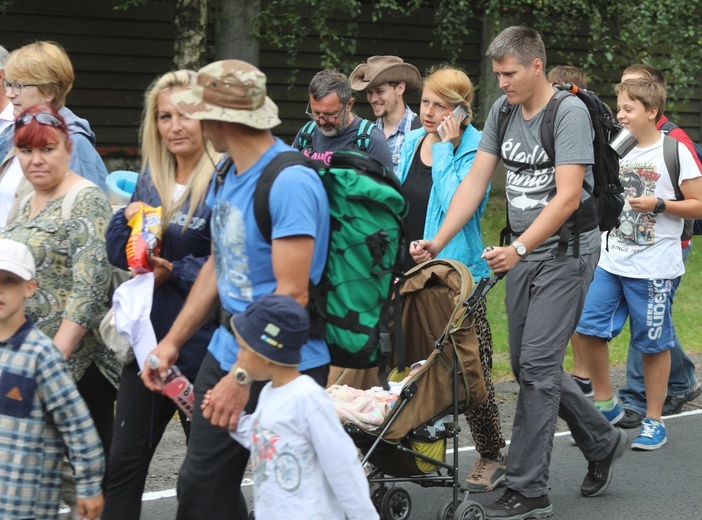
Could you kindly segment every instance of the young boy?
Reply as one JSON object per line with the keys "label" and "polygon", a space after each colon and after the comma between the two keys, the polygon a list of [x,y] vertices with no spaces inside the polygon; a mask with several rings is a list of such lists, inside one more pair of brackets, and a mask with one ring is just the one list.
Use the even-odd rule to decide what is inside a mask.
{"label": "young boy", "polygon": [[63,356],[48,337],[34,327],[31,319],[24,314],[26,300],[34,294],[36,288],[34,259],[25,245],[8,239],[0,239],[0,509],[3,519],[56,519],[61,485],[61,470],[66,449],[74,469],[78,496],[77,505],[81,518],[91,520],[98,518],[104,509],[101,486],[104,470],[104,457],[101,443],[86,406],[79,394],[72,375]]}
{"label": "young boy", "polygon": [[254,483],[254,506],[257,519],[352,520],[371,520],[379,518],[370,499],[367,481],[357,455],[357,449],[344,430],[324,389],[308,376],[299,374],[300,350],[308,335],[309,321],[307,313],[292,297],[271,293],[254,302],[242,313],[235,315],[230,321],[240,347],[236,364],[247,376],[256,381],[269,381],[261,391],[255,411],[250,415],[242,414],[236,431],[231,433],[232,437],[250,450]]}
{"label": "young boy", "polygon": [[620,218],[620,226],[609,235],[608,249],[604,246],[577,330],[593,384],[595,404],[607,416],[621,415],[621,408],[617,398],[613,396],[609,375],[607,342],[621,332],[628,314],[631,331],[631,345],[642,353],[647,407],[640,434],[631,445],[632,449],[655,450],[667,443],[666,430],[661,418],[670,367],[670,350],[674,345],[674,329],[672,323],[672,310],[675,279],[685,273],[679,241],[684,219],[702,216],[702,178],[692,155],[684,145],[677,143],[680,166],[679,186],[686,200],[677,200],[670,175],[666,167],[663,154],[664,136],[657,128],[657,122],[663,115],[666,93],[662,85],[647,80],[627,80],[616,86],[619,122],[637,138],[639,144],[620,161],[620,177],[626,193],[626,202]]}

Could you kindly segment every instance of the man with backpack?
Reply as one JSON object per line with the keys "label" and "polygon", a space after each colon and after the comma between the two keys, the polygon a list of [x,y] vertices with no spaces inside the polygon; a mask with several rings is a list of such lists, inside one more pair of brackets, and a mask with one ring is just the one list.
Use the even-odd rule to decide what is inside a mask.
{"label": "man with backpack", "polygon": [[[196,398],[187,451],[178,479],[178,519],[247,519],[246,503],[239,489],[250,453],[230,437],[227,430],[234,430],[243,408],[250,414],[255,408],[263,383],[252,383],[246,371],[235,364],[239,347],[232,332],[230,321],[231,315],[242,312],[254,301],[270,293],[289,295],[304,307],[309,301],[308,284],[321,278],[327,255],[329,231],[329,212],[327,196],[318,173],[303,165],[288,166],[280,172],[269,194],[271,230],[269,243],[262,235],[255,219],[253,205],[254,191],[265,166],[290,148],[270,132],[280,123],[277,106],[266,95],[266,76],[255,67],[240,60],[226,60],[210,64],[199,70],[197,85],[172,95],[172,102],[183,115],[202,121],[203,130],[217,151],[226,152],[231,160],[221,163],[206,202],[213,209],[212,232],[213,254],[203,266],[184,306],[169,332],[152,352],[161,360],[159,371],[163,374],[175,362],[183,342],[212,314],[217,301],[221,302],[220,325],[213,337],[195,382]],[[300,370],[322,385],[326,383],[330,358],[324,338],[312,337],[302,346]],[[157,390],[152,369],[145,365],[142,378],[148,389]],[[203,397],[210,390],[210,401],[201,408]]]}
{"label": "man with backpack", "polygon": [[[579,99],[565,92],[557,94],[546,79],[546,53],[539,32],[527,27],[508,27],[491,43],[486,54],[492,61],[500,86],[506,94],[494,104],[488,116],[473,166],[456,191],[444,222],[433,240],[413,243],[410,250],[416,261],[425,261],[436,256],[473,214],[501,159],[506,160],[506,193],[513,241],[508,246],[487,248],[484,255],[493,271],[507,275],[506,299],[512,367],[520,386],[503,496],[485,507],[486,518],[522,519],[551,516],[552,508],[548,495],[549,462],[558,415],[567,422],[580,449],[588,462],[588,471],[581,487],[581,494],[590,497],[602,494],[611,483],[613,462],[623,454],[627,438],[623,431],[612,427],[587,399],[562,367],[567,342],[577,324],[599,255],[600,237],[597,216],[586,208],[593,183],[593,129],[587,109]],[[559,104],[554,123],[554,157],[547,157],[539,132],[546,106],[555,95],[569,96]],[[561,230],[580,208],[580,226],[572,226],[567,242],[564,254],[558,254]],[[513,109],[502,142],[498,138],[498,122],[505,98]]]}
{"label": "man with backpack", "polygon": [[421,81],[421,76],[417,68],[396,56],[371,56],[366,62],[357,66],[348,78],[354,91],[365,91],[369,103],[377,119],[375,124],[385,134],[391,153],[393,164],[393,170],[397,173],[401,147],[405,139],[405,134],[422,126],[417,114],[413,112],[404,100],[404,95],[414,94],[419,88]]}
{"label": "man with backpack", "polygon": [[[679,413],[684,404],[697,398],[702,392],[702,387],[695,373],[695,364],[685,352],[678,336],[674,335],[675,344],[671,351],[671,364],[667,392],[663,407],[662,415],[667,416]],[[646,411],[646,401],[642,355],[630,345],[627,357],[627,385],[618,391],[626,415],[616,424],[624,428],[635,428],[641,425]],[[686,133],[663,114],[657,123],[657,129],[666,133],[684,145],[690,152],[698,167],[702,172],[702,164],[696,146]],[[665,78],[659,69],[647,64],[636,64],[627,68],[622,74],[621,82],[636,79],[642,79],[654,82],[666,88]],[[692,247],[691,237],[684,234],[681,238],[683,262],[686,263]],[[680,284],[681,277],[674,279],[675,289]]]}
{"label": "man with backpack", "polygon": [[341,148],[358,150],[368,153],[392,170],[393,162],[386,138],[374,123],[354,115],[351,111],[354,103],[351,85],[348,78],[336,69],[326,69],[317,73],[313,78],[308,88],[309,99],[306,111],[307,116],[311,119],[298,133],[292,147],[299,150],[306,156],[328,165],[333,151]]}

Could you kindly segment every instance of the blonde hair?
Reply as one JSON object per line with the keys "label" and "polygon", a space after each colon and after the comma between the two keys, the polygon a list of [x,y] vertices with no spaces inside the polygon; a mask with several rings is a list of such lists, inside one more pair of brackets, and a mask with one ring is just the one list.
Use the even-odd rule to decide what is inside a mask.
{"label": "blonde hair", "polygon": [[204,141],[204,150],[196,164],[181,195],[174,202],[173,197],[176,184],[176,173],[177,165],[176,156],[169,151],[158,130],[158,98],[164,92],[173,88],[194,86],[197,81],[197,73],[189,70],[180,70],[173,72],[169,72],[154,81],[146,91],[143,121],[140,132],[142,147],[142,170],[149,169],[153,184],[162,202],[162,222],[169,223],[173,215],[177,214],[189,199],[190,204],[183,232],[187,229],[196,209],[204,200],[220,155],[216,153],[208,140]]}
{"label": "blonde hair", "polygon": [[640,79],[631,79],[615,85],[615,93],[618,95],[624,93],[632,100],[641,102],[646,110],[657,109],[656,122],[660,120],[664,112],[666,101],[666,89],[658,82]]}
{"label": "blonde hair", "polygon": [[466,73],[462,70],[445,64],[441,64],[430,69],[427,76],[422,80],[422,89],[427,88],[434,92],[439,97],[456,106],[460,105],[465,109],[468,115],[462,122],[462,126],[466,126],[472,121],[472,112],[471,105],[474,95],[474,90],[473,85]]}
{"label": "blonde hair", "polygon": [[10,53],[5,66],[5,77],[21,83],[36,84],[41,94],[47,98],[51,97],[50,104],[59,110],[65,106],[66,98],[72,88],[75,77],[71,61],[62,46],[57,43],[48,41],[41,41],[26,45]]}

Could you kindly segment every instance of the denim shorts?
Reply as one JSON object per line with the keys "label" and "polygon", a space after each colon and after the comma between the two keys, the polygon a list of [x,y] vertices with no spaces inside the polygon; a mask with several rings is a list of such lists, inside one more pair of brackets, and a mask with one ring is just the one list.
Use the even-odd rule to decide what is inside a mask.
{"label": "denim shorts", "polygon": [[672,319],[672,309],[674,292],[673,279],[641,279],[625,277],[607,272],[598,266],[587,295],[580,321],[576,331],[581,334],[610,340],[618,335],[624,327],[627,316],[630,320],[631,345],[640,352],[646,354],[654,354],[674,347],[674,329]]}

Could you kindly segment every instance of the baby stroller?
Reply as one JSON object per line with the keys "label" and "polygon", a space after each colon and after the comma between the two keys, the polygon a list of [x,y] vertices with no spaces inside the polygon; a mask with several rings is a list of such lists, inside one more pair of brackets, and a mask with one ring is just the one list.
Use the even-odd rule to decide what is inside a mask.
{"label": "baby stroller", "polygon": [[[458,449],[459,416],[468,409],[482,404],[487,396],[479,355],[478,341],[471,313],[500,277],[494,276],[475,285],[467,267],[459,262],[447,260],[435,260],[418,266],[406,273],[399,292],[402,299],[402,328],[405,359],[399,363],[408,366],[417,361],[427,359],[421,369],[405,383],[393,407],[379,428],[369,431],[350,422],[344,424],[345,429],[364,456],[363,463],[370,472],[368,477],[371,497],[383,520],[407,520],[411,514],[410,494],[396,483],[412,482],[425,487],[452,487],[453,499],[442,506],[435,517],[439,520],[481,520],[485,518],[484,511],[478,503],[459,498]],[[373,369],[364,371],[345,371],[336,383],[364,389],[379,383]],[[446,442],[453,438],[453,459],[446,463]],[[396,366],[402,353],[395,351],[391,357],[391,366]]]}

